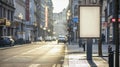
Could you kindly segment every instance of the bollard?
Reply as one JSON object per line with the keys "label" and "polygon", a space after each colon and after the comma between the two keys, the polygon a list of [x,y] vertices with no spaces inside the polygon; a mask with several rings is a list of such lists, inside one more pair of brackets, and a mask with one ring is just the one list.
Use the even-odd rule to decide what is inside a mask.
{"label": "bollard", "polygon": [[110,50],[108,59],[109,63],[109,67],[114,67],[114,51],[111,51]]}

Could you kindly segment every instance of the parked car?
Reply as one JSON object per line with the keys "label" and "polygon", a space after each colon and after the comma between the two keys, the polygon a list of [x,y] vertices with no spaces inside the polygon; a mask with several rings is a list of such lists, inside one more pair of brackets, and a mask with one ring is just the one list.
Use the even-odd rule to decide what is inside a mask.
{"label": "parked car", "polygon": [[0,45],[3,46],[10,45],[8,46],[13,46],[15,41],[13,40],[12,36],[1,36],[0,39]]}
{"label": "parked car", "polygon": [[66,43],[67,41],[67,37],[65,36],[59,36],[58,39],[58,43]]}
{"label": "parked car", "polygon": [[[15,40],[15,44],[21,44],[21,45],[26,43],[27,42],[22,38],[18,38],[20,39]],[[31,41],[26,41],[28,42],[29,42]]]}

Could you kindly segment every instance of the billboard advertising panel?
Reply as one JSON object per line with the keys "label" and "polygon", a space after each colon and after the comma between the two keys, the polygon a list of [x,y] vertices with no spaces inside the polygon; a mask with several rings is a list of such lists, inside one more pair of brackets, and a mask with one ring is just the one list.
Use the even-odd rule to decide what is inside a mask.
{"label": "billboard advertising panel", "polygon": [[100,37],[100,7],[98,6],[80,6],[79,9],[79,34],[81,38],[96,38]]}

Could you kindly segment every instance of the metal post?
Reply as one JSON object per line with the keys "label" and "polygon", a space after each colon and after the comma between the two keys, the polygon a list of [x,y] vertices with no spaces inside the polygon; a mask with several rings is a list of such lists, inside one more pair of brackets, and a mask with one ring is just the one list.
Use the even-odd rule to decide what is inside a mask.
{"label": "metal post", "polygon": [[92,60],[92,39],[87,39],[87,60]]}
{"label": "metal post", "polygon": [[115,10],[114,15],[114,16],[116,20],[115,24],[114,22],[115,28],[115,33],[114,31],[115,37],[115,43],[116,47],[115,52],[115,67],[119,67],[119,24],[118,20],[119,10],[119,0],[114,0],[115,4],[114,8],[115,8],[114,12]]}
{"label": "metal post", "polygon": [[[102,46],[101,35],[100,36],[98,44],[98,55],[101,56],[102,56]],[[101,22],[102,19],[102,10],[103,0],[100,0],[100,4],[99,2],[100,6],[100,24],[102,21]]]}
{"label": "metal post", "polygon": [[109,53],[109,67],[114,67],[114,53],[115,52],[111,51]]}

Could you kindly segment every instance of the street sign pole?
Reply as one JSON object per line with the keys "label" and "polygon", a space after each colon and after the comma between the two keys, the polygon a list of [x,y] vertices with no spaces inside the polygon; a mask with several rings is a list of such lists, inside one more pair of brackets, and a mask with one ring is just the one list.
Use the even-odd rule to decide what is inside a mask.
{"label": "street sign pole", "polygon": [[115,43],[116,47],[115,52],[115,67],[119,67],[119,24],[118,20],[119,12],[119,0],[114,0],[115,4],[114,8],[115,8],[114,12],[115,10],[114,16],[116,20],[115,24],[114,22],[115,28],[115,33],[114,31],[115,37]]}

